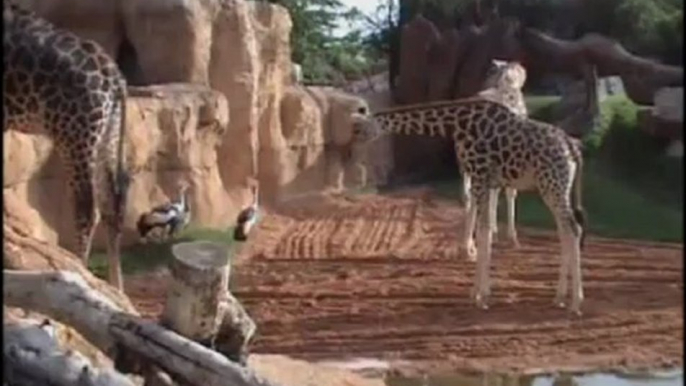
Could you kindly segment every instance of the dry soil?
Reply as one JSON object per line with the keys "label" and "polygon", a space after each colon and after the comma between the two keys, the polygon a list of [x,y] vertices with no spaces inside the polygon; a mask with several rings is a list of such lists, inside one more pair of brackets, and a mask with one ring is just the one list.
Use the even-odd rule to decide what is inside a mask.
{"label": "dry soil", "polygon": [[[682,365],[683,317],[682,245],[589,237],[582,258],[585,299],[582,318],[552,307],[558,264],[559,246],[555,232],[519,228],[521,248],[514,251],[496,243],[492,262],[493,294],[489,311],[477,310],[467,298],[475,265],[457,255],[457,239],[464,215],[458,204],[433,198],[430,192],[420,190],[385,196],[369,195],[350,198],[339,196],[308,197],[270,211],[238,256],[232,274],[232,289],[258,324],[258,332],[253,342],[253,352],[281,354],[308,360],[370,357],[384,359],[414,369],[565,369],[623,367],[637,368]],[[163,306],[168,276],[165,270],[129,278],[126,291],[143,314],[154,319]]]}

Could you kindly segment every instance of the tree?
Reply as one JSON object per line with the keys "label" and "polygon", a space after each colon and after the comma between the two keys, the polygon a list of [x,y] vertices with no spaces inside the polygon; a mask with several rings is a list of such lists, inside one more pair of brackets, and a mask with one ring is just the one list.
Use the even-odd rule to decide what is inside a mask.
{"label": "tree", "polygon": [[367,57],[366,47],[363,43],[361,33],[354,30],[341,37],[335,36],[334,31],[340,22],[351,22],[359,19],[362,15],[358,10],[348,8],[339,0],[269,0],[269,2],[281,5],[289,10],[293,23],[291,38],[292,57],[294,61],[302,66],[304,81],[314,83],[338,83],[350,77],[358,76],[370,63]]}

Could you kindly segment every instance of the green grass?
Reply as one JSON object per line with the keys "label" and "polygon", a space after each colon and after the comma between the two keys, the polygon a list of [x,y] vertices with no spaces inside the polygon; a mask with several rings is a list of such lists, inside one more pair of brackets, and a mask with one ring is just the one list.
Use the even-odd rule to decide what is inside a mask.
{"label": "green grass", "polygon": [[525,102],[529,116],[537,120],[548,122],[551,121],[555,106],[561,101],[561,96],[537,95],[525,95]]}
{"label": "green grass", "polygon": [[[183,242],[196,241],[210,241],[229,246],[232,253],[237,243],[233,239],[233,226],[224,231],[198,228],[187,228],[181,232],[172,240],[162,242],[150,241],[145,244],[137,244],[124,248],[121,253],[122,269],[125,275],[128,275],[152,270],[160,266],[166,266],[172,258],[171,247],[175,244]],[[106,253],[103,251],[95,251],[91,256],[89,263],[89,267],[93,273],[100,277],[106,277],[107,273],[106,260]]]}
{"label": "green grass", "polygon": [[[592,162],[587,162],[584,168],[583,191],[583,205],[587,214],[587,229],[590,234],[613,238],[625,238],[656,241],[679,242],[683,241],[683,226],[682,205],[680,201],[668,203],[638,191],[628,183],[614,177]],[[556,229],[551,213],[537,194],[533,192],[520,192],[517,199],[517,224],[534,228]],[[441,196],[453,199],[461,198],[459,180],[451,180],[431,184]],[[502,194],[499,201],[499,221],[504,222],[505,201]]]}

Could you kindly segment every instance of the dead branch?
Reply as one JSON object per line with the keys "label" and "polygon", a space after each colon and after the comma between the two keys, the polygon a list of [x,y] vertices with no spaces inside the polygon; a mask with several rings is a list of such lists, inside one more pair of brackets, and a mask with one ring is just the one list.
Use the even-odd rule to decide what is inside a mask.
{"label": "dead branch", "polygon": [[554,38],[534,29],[527,28],[523,30],[521,38],[524,50],[530,57],[529,64],[553,71],[559,71],[582,75],[585,67],[594,66],[599,76],[606,76],[617,75],[621,77],[628,95],[635,103],[644,104],[652,104],[655,92],[662,87],[683,85],[683,68],[661,64],[629,53],[624,47],[614,40],[597,34],[588,34],[575,41],[568,41]]}
{"label": "dead branch", "polygon": [[10,384],[19,384],[29,386],[41,386],[45,385],[68,386],[76,385],[83,386],[134,386],[133,382],[125,376],[111,369],[98,369],[93,367],[89,360],[79,353],[74,351],[63,351],[54,336],[50,331],[50,326],[43,328],[26,320],[22,320],[9,324],[5,324],[3,333],[4,343],[4,381]]}
{"label": "dead branch", "polygon": [[174,377],[192,385],[213,386],[227,385],[246,386],[273,386],[272,384],[259,378],[249,370],[233,363],[222,355],[171,331],[164,329],[155,323],[124,312],[111,301],[93,289],[76,273],[63,271],[45,272],[4,270],[4,282],[3,294],[6,305],[28,309],[39,312],[74,327],[101,350],[113,357],[121,350],[126,351],[120,355],[136,354],[167,372]]}

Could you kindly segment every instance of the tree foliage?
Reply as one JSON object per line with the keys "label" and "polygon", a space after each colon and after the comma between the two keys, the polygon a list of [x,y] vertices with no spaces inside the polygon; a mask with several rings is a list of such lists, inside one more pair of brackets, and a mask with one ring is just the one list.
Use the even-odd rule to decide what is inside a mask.
{"label": "tree foliage", "polygon": [[[515,16],[526,26],[535,27],[560,38],[577,38],[588,32],[596,32],[616,39],[630,51],[639,55],[652,57],[669,64],[682,64],[683,40],[683,0],[580,0],[576,1],[550,0],[369,0],[377,3],[376,10],[370,14],[362,14],[358,9],[346,7],[341,0],[267,0],[272,3],[281,4],[289,10],[293,21],[293,30],[291,36],[293,60],[302,66],[305,80],[311,82],[337,83],[362,75],[390,60],[391,79],[397,65],[401,27],[419,13],[431,20],[439,29],[462,26],[466,23],[480,23],[479,18],[490,9],[496,8],[501,16]],[[337,36],[334,32],[339,23],[350,23],[359,26],[343,36]]]}
{"label": "tree foliage", "polygon": [[302,66],[304,81],[315,83],[339,83],[348,78],[358,76],[370,65],[366,47],[362,42],[362,36],[360,32],[354,30],[342,36],[336,36],[334,32],[340,22],[353,22],[361,17],[359,10],[346,8],[340,0],[269,0],[269,2],[279,4],[288,9],[292,19],[293,25],[291,40],[292,57],[294,61]]}

